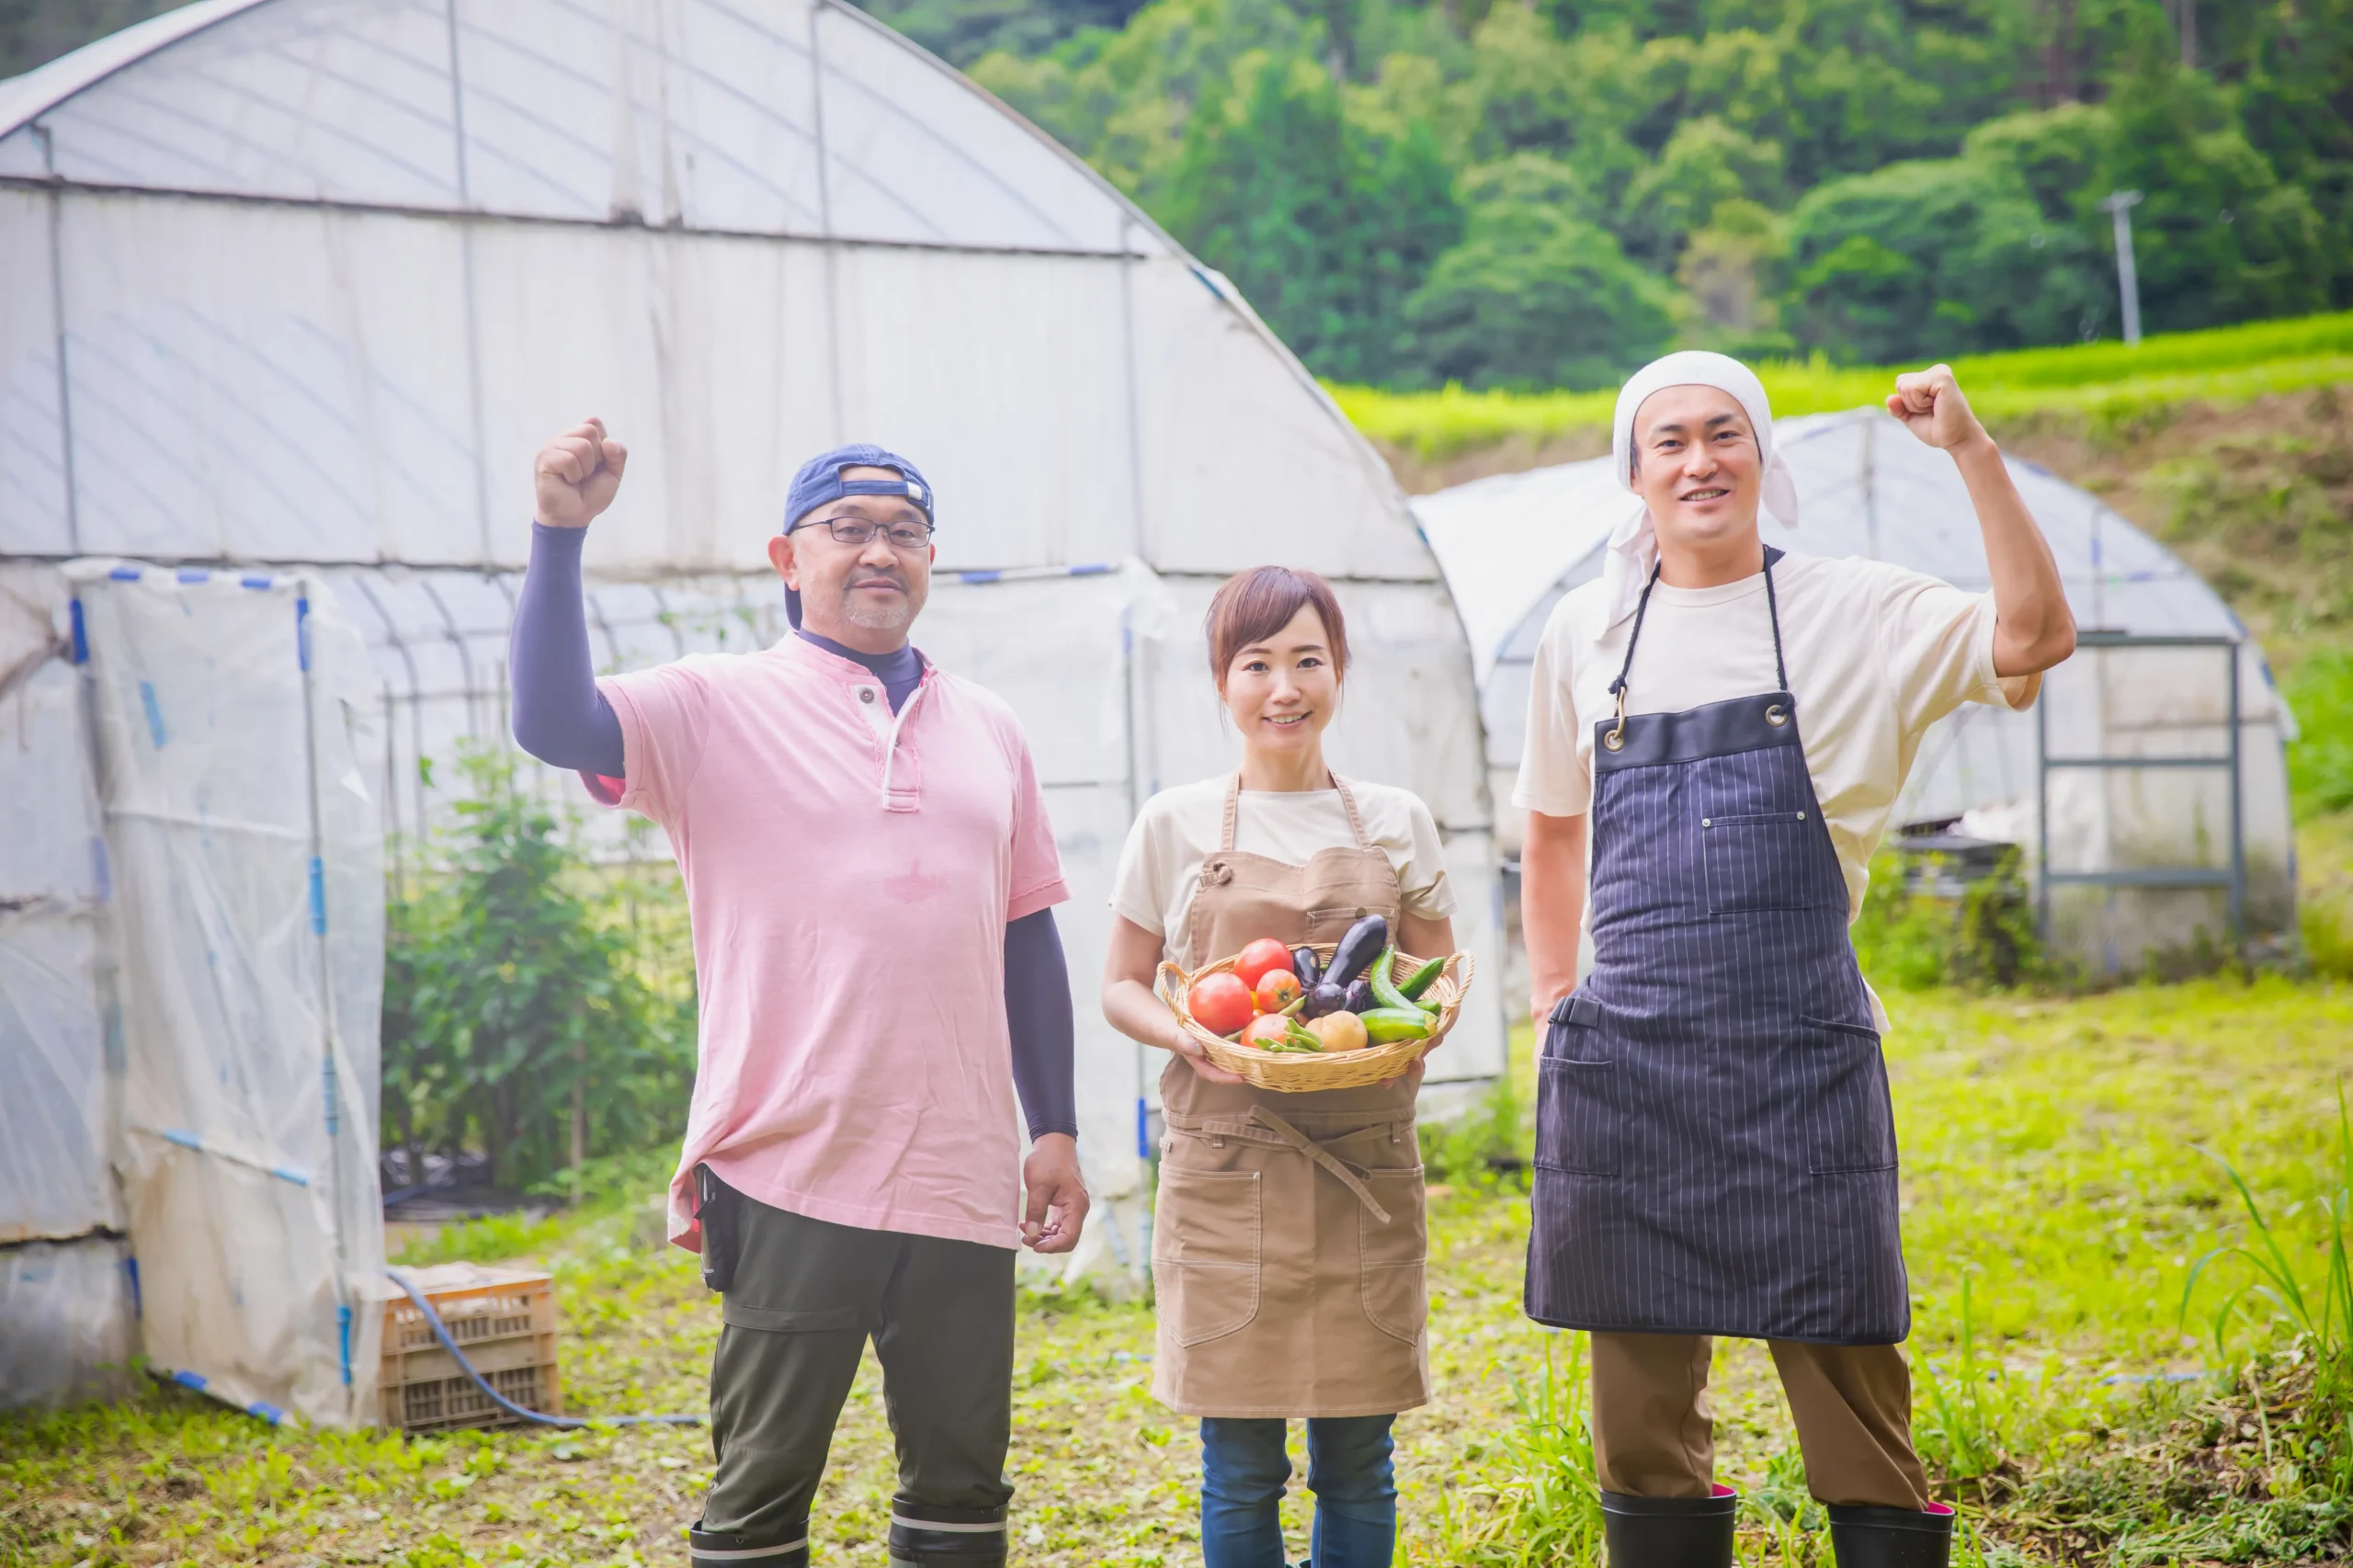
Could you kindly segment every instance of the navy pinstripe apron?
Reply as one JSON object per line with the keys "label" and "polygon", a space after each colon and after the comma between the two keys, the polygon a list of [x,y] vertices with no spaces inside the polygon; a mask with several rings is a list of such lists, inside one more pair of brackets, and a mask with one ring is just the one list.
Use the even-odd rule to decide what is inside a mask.
{"label": "navy pinstripe apron", "polygon": [[1625,689],[1655,572],[1643,593],[1614,694],[1618,714],[1596,725],[1589,909],[1595,963],[1585,982],[1552,1012],[1540,1064],[1533,1219],[1526,1290],[1528,1314],[1545,1324],[1608,1332],[1702,1334],[1847,1345],[1896,1343],[1909,1333],[1909,1297],[1899,1234],[1896,1147],[1881,1045],[1848,935],[1847,885],[1812,785],[1784,664],[1768,549],[1764,571],[1780,690],[1669,713],[1626,716]]}

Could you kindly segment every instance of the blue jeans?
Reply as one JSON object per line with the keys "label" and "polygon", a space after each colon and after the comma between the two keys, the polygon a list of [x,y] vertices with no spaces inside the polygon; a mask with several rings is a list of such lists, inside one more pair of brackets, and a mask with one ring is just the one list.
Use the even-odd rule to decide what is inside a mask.
{"label": "blue jeans", "polygon": [[[1358,1417],[1307,1419],[1308,1487],[1317,1495],[1310,1557],[1313,1568],[1391,1568],[1398,1515],[1392,1459],[1391,1414]],[[1286,1423],[1279,1418],[1206,1418],[1200,1424],[1203,1456],[1201,1537],[1204,1568],[1286,1568],[1278,1506],[1293,1470],[1285,1449]]]}

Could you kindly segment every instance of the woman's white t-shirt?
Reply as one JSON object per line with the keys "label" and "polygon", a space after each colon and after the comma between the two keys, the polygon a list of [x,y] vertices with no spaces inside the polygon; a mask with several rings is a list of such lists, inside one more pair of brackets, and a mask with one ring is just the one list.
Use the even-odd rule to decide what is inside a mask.
{"label": "woman's white t-shirt", "polygon": [[[1221,776],[1162,790],[1148,801],[1131,829],[1119,863],[1111,903],[1114,913],[1163,938],[1165,958],[1182,962],[1190,908],[1203,861],[1221,847],[1224,801],[1231,776]],[[1369,844],[1385,853],[1398,875],[1404,913],[1431,920],[1450,917],[1456,903],[1445,869],[1442,843],[1431,812],[1419,797],[1402,788],[1349,779]],[[1321,850],[1355,843],[1338,790],[1280,792],[1245,790],[1238,798],[1234,850],[1302,866]]]}

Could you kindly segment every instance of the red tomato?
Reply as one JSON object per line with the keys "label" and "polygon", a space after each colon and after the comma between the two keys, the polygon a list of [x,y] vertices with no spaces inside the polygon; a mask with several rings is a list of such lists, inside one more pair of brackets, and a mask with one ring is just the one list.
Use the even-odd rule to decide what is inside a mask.
{"label": "red tomato", "polygon": [[1271,938],[1262,938],[1250,943],[1242,950],[1232,970],[1245,987],[1255,989],[1265,974],[1273,970],[1289,970],[1292,967],[1290,951],[1282,943]]}
{"label": "red tomato", "polygon": [[1256,983],[1253,998],[1259,1012],[1271,1014],[1282,1012],[1300,997],[1302,990],[1296,976],[1288,967],[1267,971]]}
{"label": "red tomato", "polygon": [[1222,1037],[1241,1028],[1251,1020],[1255,1010],[1250,990],[1230,971],[1209,974],[1190,986],[1188,996],[1188,1008],[1195,1020],[1211,1032]]}
{"label": "red tomato", "polygon": [[1253,1019],[1244,1031],[1242,1044],[1267,1050],[1270,1043],[1284,1039],[1288,1023],[1287,1018],[1267,1014]]}

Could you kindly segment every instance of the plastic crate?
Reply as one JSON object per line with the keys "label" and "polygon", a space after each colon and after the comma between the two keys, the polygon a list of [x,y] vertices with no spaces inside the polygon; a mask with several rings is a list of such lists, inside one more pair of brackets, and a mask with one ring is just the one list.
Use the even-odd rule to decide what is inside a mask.
{"label": "plastic crate", "polygon": [[[502,1396],[528,1409],[549,1415],[562,1414],[558,1355],[559,1329],[551,1278],[545,1273],[454,1263],[399,1271],[427,1298],[475,1369]],[[386,1301],[380,1389],[384,1426],[415,1432],[522,1425],[520,1419],[490,1401],[441,1346],[422,1312],[404,1293]]]}

